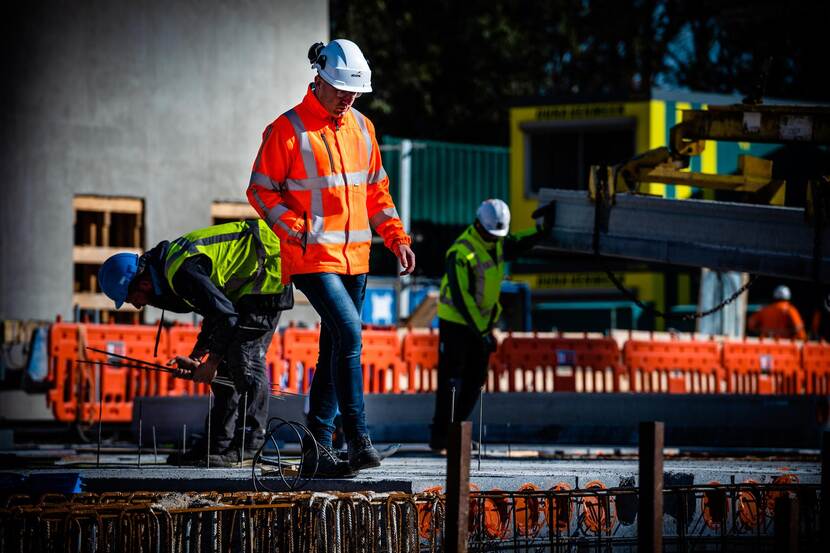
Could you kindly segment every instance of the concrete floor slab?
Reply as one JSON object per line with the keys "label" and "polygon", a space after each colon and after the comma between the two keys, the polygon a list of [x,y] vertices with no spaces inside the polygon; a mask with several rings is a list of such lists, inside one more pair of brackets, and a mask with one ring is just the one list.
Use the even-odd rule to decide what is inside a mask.
{"label": "concrete floor slab", "polygon": [[[101,467],[96,467],[94,454],[73,457],[71,462],[64,461],[47,468],[19,468],[0,471],[0,484],[24,492],[31,489],[41,493],[52,491],[68,493],[64,488],[74,482],[68,475],[76,475],[80,491],[96,492],[167,491],[250,491],[254,490],[251,468],[205,468],[177,467],[153,463],[153,455],[143,455],[141,468],[137,466],[137,456],[131,453],[107,454],[101,457]],[[483,490],[498,489],[511,491],[528,482],[546,490],[562,481],[574,488],[583,487],[589,482],[598,480],[608,487],[637,486],[638,460],[630,455],[607,458],[573,456],[569,458],[509,457],[505,446],[492,446],[480,462],[475,454],[471,461],[470,481]],[[802,483],[820,483],[820,464],[813,456],[782,458],[667,458],[664,465],[666,485],[705,484],[714,481],[724,484],[752,481],[768,483],[783,474],[795,474]],[[416,493],[435,486],[444,486],[446,478],[446,458],[427,453],[425,446],[407,446],[399,453],[385,460],[380,468],[365,470],[352,479],[318,479],[307,481],[303,489],[319,491],[397,491]],[[272,475],[261,480],[274,492],[288,489],[278,476]],[[534,454],[533,450],[512,446],[510,454],[515,455]],[[159,462],[167,457],[159,455]]]}

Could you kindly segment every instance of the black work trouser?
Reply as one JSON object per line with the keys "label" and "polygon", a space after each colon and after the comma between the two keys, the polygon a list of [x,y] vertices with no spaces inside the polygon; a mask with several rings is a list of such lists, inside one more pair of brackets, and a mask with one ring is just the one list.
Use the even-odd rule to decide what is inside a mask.
{"label": "black work trouser", "polygon": [[218,369],[218,375],[233,380],[234,388],[211,383],[214,401],[210,416],[210,453],[222,453],[229,449],[239,448],[243,437],[243,423],[245,427],[245,450],[259,449],[264,440],[271,392],[265,357],[280,318],[281,312],[247,305],[243,302],[236,307],[240,315],[236,333]]}
{"label": "black work trouser", "polygon": [[[439,319],[439,350],[438,383],[430,443],[431,447],[442,448],[446,447],[448,430],[450,422],[460,422],[468,419],[479,398],[480,389],[486,381],[488,368],[489,354],[479,333],[465,325],[454,323]],[[455,405],[453,410],[452,387],[455,387]]]}

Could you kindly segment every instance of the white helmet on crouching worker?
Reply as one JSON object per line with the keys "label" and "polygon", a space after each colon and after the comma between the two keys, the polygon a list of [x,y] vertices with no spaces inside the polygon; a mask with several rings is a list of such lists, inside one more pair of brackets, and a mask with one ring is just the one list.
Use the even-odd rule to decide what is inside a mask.
{"label": "white helmet on crouching worker", "polygon": [[371,71],[367,61],[359,48],[354,42],[344,39],[334,39],[326,45],[318,42],[310,47],[308,54],[309,60],[312,64],[312,68],[317,70],[319,76],[325,81],[336,89],[348,92],[363,93],[371,92]]}
{"label": "white helmet on crouching worker", "polygon": [[776,300],[790,301],[791,297],[791,293],[789,288],[785,285],[780,285],[774,290],[773,297]]}
{"label": "white helmet on crouching worker", "polygon": [[511,217],[509,208],[505,202],[499,199],[489,199],[482,202],[476,213],[476,218],[485,230],[492,235],[498,237],[504,237],[509,233],[510,219]]}

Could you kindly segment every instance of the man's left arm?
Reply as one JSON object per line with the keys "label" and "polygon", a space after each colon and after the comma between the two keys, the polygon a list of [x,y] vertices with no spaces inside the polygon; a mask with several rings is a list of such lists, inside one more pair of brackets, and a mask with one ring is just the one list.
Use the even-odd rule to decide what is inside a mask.
{"label": "man's left arm", "polygon": [[401,274],[409,274],[414,270],[415,262],[415,257],[410,247],[411,239],[406,232],[389,191],[389,179],[383,167],[379,148],[376,140],[374,127],[370,120],[366,118],[367,127],[371,138],[372,148],[370,159],[367,182],[367,209],[370,225],[383,239],[385,246],[397,256],[404,270]]}
{"label": "man's left arm", "polygon": [[535,228],[508,235],[505,239],[503,249],[504,257],[506,261],[513,261],[530,251],[532,247],[539,243],[546,233],[542,228]]}

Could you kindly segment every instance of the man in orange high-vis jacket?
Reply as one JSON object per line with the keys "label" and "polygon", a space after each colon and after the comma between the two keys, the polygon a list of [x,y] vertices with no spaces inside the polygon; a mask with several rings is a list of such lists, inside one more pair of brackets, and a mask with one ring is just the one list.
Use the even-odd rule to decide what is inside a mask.
{"label": "man in orange high-vis jacket", "polygon": [[[304,443],[304,464],[318,476],[341,477],[353,475],[357,470],[379,466],[380,458],[369,438],[365,420],[361,358],[361,312],[367,277],[372,228],[383,238],[385,246],[396,255],[405,274],[412,273],[416,259],[389,192],[389,180],[383,168],[372,122],[351,106],[362,93],[371,92],[371,71],[360,49],[352,41],[337,39],[324,46],[321,42],[310,47],[308,58],[317,73],[302,102],[275,120],[264,131],[262,144],[255,160],[247,195],[252,205],[282,241],[283,281],[293,283],[305,294],[321,318],[320,353],[310,392],[308,424],[320,447],[319,456],[309,442]],[[348,445],[348,461],[340,459],[331,447],[334,419],[339,408]]]}
{"label": "man in orange high-vis jacket", "polygon": [[791,293],[787,286],[781,285],[776,288],[773,294],[774,302],[755,313],[749,319],[747,327],[749,331],[764,337],[785,338],[803,340],[807,339],[803,321],[797,309],[790,303]]}

